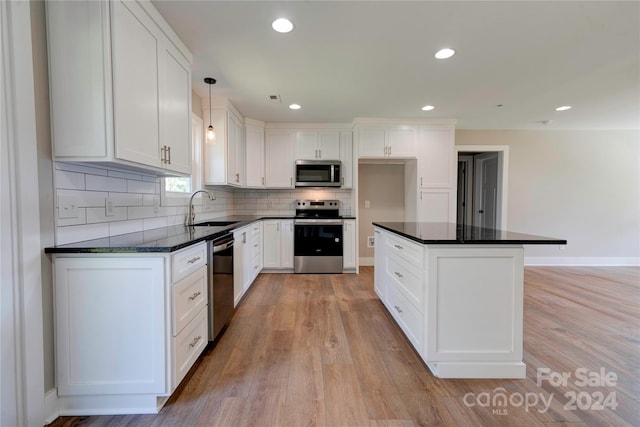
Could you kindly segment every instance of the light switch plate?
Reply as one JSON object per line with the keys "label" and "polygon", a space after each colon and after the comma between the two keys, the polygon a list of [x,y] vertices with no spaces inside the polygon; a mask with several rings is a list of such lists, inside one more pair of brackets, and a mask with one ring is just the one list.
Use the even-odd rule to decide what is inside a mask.
{"label": "light switch plate", "polygon": [[109,217],[114,215],[114,210],[113,201],[108,198],[106,198],[105,209],[105,216]]}

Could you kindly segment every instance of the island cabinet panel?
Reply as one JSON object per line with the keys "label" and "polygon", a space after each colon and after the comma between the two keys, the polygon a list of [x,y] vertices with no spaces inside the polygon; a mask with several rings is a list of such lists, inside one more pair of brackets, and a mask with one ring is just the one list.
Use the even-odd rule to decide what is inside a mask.
{"label": "island cabinet panel", "polygon": [[469,248],[462,252],[457,247],[429,248],[428,293],[430,297],[427,308],[429,315],[428,324],[427,359],[441,361],[463,361],[472,358],[476,361],[522,361],[523,263],[523,248]]}
{"label": "island cabinet panel", "polygon": [[524,378],[526,367],[522,361],[523,277],[523,245],[441,244],[423,244],[375,226],[374,290],[434,375],[444,378]]}

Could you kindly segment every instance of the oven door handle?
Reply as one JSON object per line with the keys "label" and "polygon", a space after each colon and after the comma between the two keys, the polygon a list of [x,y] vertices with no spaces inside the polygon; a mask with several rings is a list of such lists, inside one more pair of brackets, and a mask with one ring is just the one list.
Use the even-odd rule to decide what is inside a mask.
{"label": "oven door handle", "polygon": [[333,224],[343,224],[343,220],[341,219],[297,219],[293,221],[297,225],[312,225]]}

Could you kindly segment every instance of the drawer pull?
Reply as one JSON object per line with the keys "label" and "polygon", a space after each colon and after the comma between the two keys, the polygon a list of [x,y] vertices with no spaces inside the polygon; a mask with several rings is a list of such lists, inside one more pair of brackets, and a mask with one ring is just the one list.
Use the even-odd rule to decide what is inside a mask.
{"label": "drawer pull", "polygon": [[402,278],[403,276],[402,274],[396,271],[396,272],[393,273],[399,278]]}
{"label": "drawer pull", "polygon": [[201,292],[197,291],[199,292],[194,293],[193,295],[189,297],[189,300],[192,301],[196,299],[197,297],[201,295]]}
{"label": "drawer pull", "polygon": [[188,261],[189,264],[192,264],[196,262],[201,259],[199,256],[193,258]]}
{"label": "drawer pull", "polygon": [[394,243],[394,247],[395,247],[400,250],[404,249],[403,248],[402,246],[395,244]]}
{"label": "drawer pull", "polygon": [[190,348],[192,348],[196,346],[198,342],[201,338],[201,336],[197,336],[189,345]]}
{"label": "drawer pull", "polygon": [[254,247],[258,247],[259,245],[258,244],[254,244]]}
{"label": "drawer pull", "polygon": [[395,307],[394,305],[395,309],[399,312],[397,313],[401,313],[403,312],[400,308],[400,307],[396,305]]}

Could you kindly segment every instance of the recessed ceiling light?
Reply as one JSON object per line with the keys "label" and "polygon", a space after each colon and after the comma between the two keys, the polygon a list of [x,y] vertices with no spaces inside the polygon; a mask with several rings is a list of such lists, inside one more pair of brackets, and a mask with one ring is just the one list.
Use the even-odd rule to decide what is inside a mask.
{"label": "recessed ceiling light", "polygon": [[299,104],[293,104],[289,105],[289,108],[293,110],[297,110],[302,108],[301,107]]}
{"label": "recessed ceiling light", "polygon": [[435,107],[431,105],[425,105],[427,106],[423,106],[422,109],[424,111],[430,111],[434,109]]}
{"label": "recessed ceiling light", "polygon": [[435,53],[435,57],[438,59],[446,59],[452,57],[455,53],[456,52],[452,49],[448,48],[444,48]]}
{"label": "recessed ceiling light", "polygon": [[293,30],[293,26],[292,22],[285,18],[280,18],[275,20],[272,24],[272,28],[276,31],[282,33],[287,33],[292,31]]}
{"label": "recessed ceiling light", "polygon": [[565,105],[566,106],[561,106],[556,108],[556,111],[565,111],[570,109],[573,107],[569,106]]}

